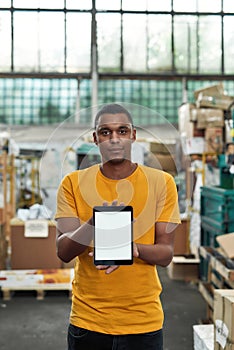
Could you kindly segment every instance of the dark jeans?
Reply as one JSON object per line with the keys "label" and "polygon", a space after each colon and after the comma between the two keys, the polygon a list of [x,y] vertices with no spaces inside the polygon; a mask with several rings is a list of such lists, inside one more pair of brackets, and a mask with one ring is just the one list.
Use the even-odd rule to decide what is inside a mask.
{"label": "dark jeans", "polygon": [[112,335],[99,333],[80,328],[70,324],[68,330],[68,350],[163,350],[163,333],[162,329],[157,331],[141,334],[119,335]]}

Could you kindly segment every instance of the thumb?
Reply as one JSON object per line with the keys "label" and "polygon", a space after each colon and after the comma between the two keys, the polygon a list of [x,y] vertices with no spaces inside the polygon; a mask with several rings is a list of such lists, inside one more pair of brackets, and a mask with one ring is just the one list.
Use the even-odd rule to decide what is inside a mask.
{"label": "thumb", "polygon": [[133,256],[135,257],[139,257],[139,251],[136,243],[133,243]]}

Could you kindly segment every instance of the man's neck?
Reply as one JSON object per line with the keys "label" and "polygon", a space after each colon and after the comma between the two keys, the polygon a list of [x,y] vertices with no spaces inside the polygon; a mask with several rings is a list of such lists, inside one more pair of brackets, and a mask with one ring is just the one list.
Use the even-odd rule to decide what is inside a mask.
{"label": "man's neck", "polygon": [[126,160],[121,163],[116,163],[116,164],[108,162],[105,163],[101,165],[100,169],[103,175],[108,178],[117,180],[126,178],[132,174],[135,170],[137,168],[137,164],[127,160]]}

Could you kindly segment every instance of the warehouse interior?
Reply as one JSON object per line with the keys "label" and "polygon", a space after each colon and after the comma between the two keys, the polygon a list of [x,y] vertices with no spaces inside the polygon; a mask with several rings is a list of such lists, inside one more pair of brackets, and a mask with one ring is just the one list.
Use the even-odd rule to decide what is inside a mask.
{"label": "warehouse interior", "polygon": [[57,189],[63,177],[74,170],[83,169],[100,162],[99,150],[92,142],[94,119],[99,108],[108,103],[119,103],[130,111],[138,135],[132,149],[132,157],[135,162],[165,171],[172,175],[177,185],[181,223],[176,229],[173,260],[167,268],[158,268],[163,286],[162,299],[165,311],[165,350],[209,350],[234,349],[234,119],[234,2],[230,0],[166,0],[162,1],[142,0],[135,2],[128,0],[76,0],[2,0],[0,4],[0,240],[0,309],[1,349],[13,350],[17,347],[27,349],[64,349],[66,345],[66,329],[68,321],[74,261],[65,264],[57,257],[55,241],[56,236],[55,215]]}

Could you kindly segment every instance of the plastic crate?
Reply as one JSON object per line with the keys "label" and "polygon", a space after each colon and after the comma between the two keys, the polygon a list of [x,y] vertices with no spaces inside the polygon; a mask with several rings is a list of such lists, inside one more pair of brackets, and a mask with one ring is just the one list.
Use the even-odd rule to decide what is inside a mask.
{"label": "plastic crate", "polygon": [[212,231],[222,234],[232,232],[234,232],[234,190],[230,189],[226,189],[213,186],[215,187],[201,187],[201,220],[204,225],[202,226],[208,225]]}
{"label": "plastic crate", "polygon": [[201,245],[204,246],[209,246],[214,248],[219,246],[218,242],[216,241],[216,237],[220,235],[224,234],[222,228],[217,225],[215,225],[213,221],[211,225],[210,223],[212,222],[209,220],[209,218],[203,217],[201,219]]}

